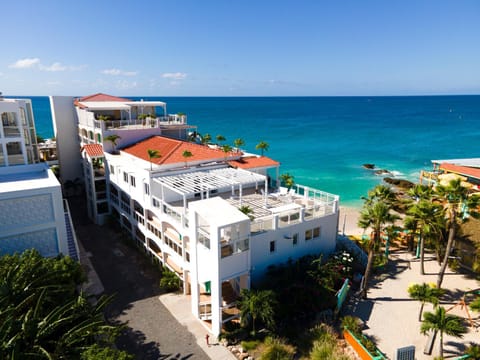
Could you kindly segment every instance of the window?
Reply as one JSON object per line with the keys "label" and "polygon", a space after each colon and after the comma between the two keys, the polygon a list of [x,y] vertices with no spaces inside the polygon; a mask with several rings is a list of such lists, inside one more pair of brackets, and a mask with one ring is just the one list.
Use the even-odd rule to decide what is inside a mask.
{"label": "window", "polygon": [[292,245],[294,246],[298,244],[298,233],[294,234],[293,233],[292,240]]}
{"label": "window", "polygon": [[270,241],[270,253],[276,252],[275,251],[275,241]]}
{"label": "window", "polygon": [[93,131],[89,131],[88,134],[89,134],[89,138],[90,140],[94,140],[94,136]]}
{"label": "window", "polygon": [[152,203],[153,201],[153,206],[157,208],[161,207],[160,206],[160,203],[157,199],[153,198]]}
{"label": "window", "polygon": [[144,183],[144,193],[147,195],[151,194],[150,193],[149,188],[149,184]]}
{"label": "window", "polygon": [[123,172],[123,174],[124,182],[128,183],[128,174],[125,172]]}
{"label": "window", "polygon": [[102,139],[101,134],[98,134],[97,132],[97,143],[102,143]]}
{"label": "window", "polygon": [[136,187],[136,181],[134,176],[130,176],[130,184],[134,187]]}
{"label": "window", "polygon": [[111,165],[109,166],[110,172],[111,174],[115,174],[114,167],[115,166]]}
{"label": "window", "polygon": [[321,233],[320,231],[320,227],[317,227],[313,229],[313,238],[319,238]]}
{"label": "window", "polygon": [[305,233],[305,240],[307,241],[312,239],[312,230],[306,230]]}

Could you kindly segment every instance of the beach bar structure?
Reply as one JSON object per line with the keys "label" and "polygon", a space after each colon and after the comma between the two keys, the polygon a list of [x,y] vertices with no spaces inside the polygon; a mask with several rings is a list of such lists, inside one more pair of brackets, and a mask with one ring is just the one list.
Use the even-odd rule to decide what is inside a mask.
{"label": "beach bar structure", "polygon": [[[97,127],[98,118],[97,108],[72,106],[77,118],[91,119],[90,125],[78,121],[78,133],[80,156],[90,216],[96,223],[102,223],[107,215],[113,217],[135,242],[151,259],[172,271],[181,281],[184,294],[191,294],[191,311],[213,335],[218,335],[224,323],[239,317],[237,302],[241,289],[247,289],[262,279],[269,266],[310,254],[329,254],[335,250],[339,215],[338,196],[300,185],[289,188],[277,186],[280,163],[268,157],[245,153],[239,149],[227,151],[218,146],[187,141],[190,125],[186,124],[186,117],[167,119],[164,114],[151,125],[139,124],[123,106],[120,100],[116,114],[128,121],[116,129]],[[115,132],[123,138],[115,145],[104,143],[106,130]],[[125,104],[132,107],[132,101],[124,100]]]}
{"label": "beach bar structure", "polygon": [[460,159],[432,160],[433,170],[427,171],[422,171],[420,177],[420,183],[426,182],[428,184],[435,184],[443,180],[447,182],[450,179],[459,178],[463,181],[463,185],[475,191],[480,191],[480,158],[464,158]]}

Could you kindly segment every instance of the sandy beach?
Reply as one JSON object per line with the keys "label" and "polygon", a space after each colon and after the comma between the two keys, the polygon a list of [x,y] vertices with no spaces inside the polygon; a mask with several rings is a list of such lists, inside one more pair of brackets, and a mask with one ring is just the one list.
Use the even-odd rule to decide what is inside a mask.
{"label": "sandy beach", "polygon": [[340,234],[361,236],[365,231],[357,225],[359,218],[360,214],[360,210],[356,208],[340,206],[339,225],[339,232]]}

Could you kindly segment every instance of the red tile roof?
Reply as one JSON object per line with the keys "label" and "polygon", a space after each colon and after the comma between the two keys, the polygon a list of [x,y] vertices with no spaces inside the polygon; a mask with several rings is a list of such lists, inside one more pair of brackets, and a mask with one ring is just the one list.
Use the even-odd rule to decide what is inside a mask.
{"label": "red tile roof", "polygon": [[103,148],[102,145],[98,144],[87,144],[83,146],[81,150],[85,150],[89,157],[100,157],[104,156]]}
{"label": "red tile roof", "polygon": [[100,102],[113,101],[122,102],[131,101],[130,99],[118,97],[102,93],[98,93],[90,95],[80,98],[74,100],[74,104],[75,106],[79,106],[80,108],[84,108],[84,106],[79,102]]}
{"label": "red tile roof", "polygon": [[254,156],[249,157],[243,157],[239,160],[229,161],[229,163],[232,167],[244,169],[261,168],[277,167],[280,163],[272,159],[265,156],[258,157]]}
{"label": "red tile roof", "polygon": [[480,179],[480,169],[478,168],[462,166],[452,164],[448,163],[442,163],[440,166],[440,170],[442,170],[474,178]]}
{"label": "red tile roof", "polygon": [[126,102],[131,101],[130,99],[118,97],[102,93],[95,93],[97,94],[88,95],[77,100],[81,102],[90,101],[100,102],[107,101],[111,101]]}
{"label": "red tile roof", "polygon": [[[225,159],[225,152],[219,149],[213,149],[207,146],[159,136],[154,136],[145,140],[123,149],[122,151],[139,158],[150,162],[147,150],[151,149],[159,151],[160,158],[152,158],[151,162],[158,165],[191,162],[204,161],[204,162],[221,160]],[[230,160],[235,156],[241,156],[235,152],[231,152],[226,154]],[[191,152],[192,156],[188,158],[183,157],[183,152],[187,150]]]}

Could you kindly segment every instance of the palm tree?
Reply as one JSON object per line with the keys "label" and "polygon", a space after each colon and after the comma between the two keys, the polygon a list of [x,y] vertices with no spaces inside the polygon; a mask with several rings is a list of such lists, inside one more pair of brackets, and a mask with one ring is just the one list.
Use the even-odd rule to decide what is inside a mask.
{"label": "palm tree", "polygon": [[158,150],[148,149],[147,151],[150,163],[150,171],[152,171],[152,159],[156,158],[160,158],[161,156]]}
{"label": "palm tree", "polygon": [[185,162],[185,167],[187,167],[187,162],[188,158],[192,157],[193,155],[193,153],[188,150],[184,150],[182,154],[183,158],[184,156]]}
{"label": "palm tree", "polygon": [[238,138],[234,140],[233,143],[236,148],[237,152],[240,152],[240,147],[245,145],[245,141],[241,138]]}
{"label": "palm tree", "polygon": [[216,139],[219,144],[220,143],[224,141],[226,141],[226,139],[223,135],[219,134],[216,136]]}
{"label": "palm tree", "polygon": [[290,173],[285,173],[281,175],[280,174],[280,178],[285,186],[289,187],[287,188],[289,189],[294,186],[294,176],[289,174]]}
{"label": "palm tree", "polygon": [[372,230],[370,238],[367,245],[368,253],[368,259],[363,281],[363,286],[361,290],[362,297],[366,299],[369,279],[374,260],[375,250],[381,242],[381,234],[389,224],[393,224],[399,217],[391,213],[393,204],[391,192],[383,189],[383,185],[379,185],[369,192],[369,197],[365,199],[363,208],[361,211],[358,226],[364,229],[371,228]]}
{"label": "palm tree", "polygon": [[480,203],[480,197],[476,195],[469,196],[467,187],[462,186],[460,179],[453,179],[446,186],[442,185],[438,185],[435,190],[435,198],[443,204],[448,232],[448,238],[444,258],[438,276],[437,283],[437,287],[441,288],[448,261],[458,229],[460,223],[466,222],[469,215],[477,219],[480,215],[478,210]]}
{"label": "palm tree", "polygon": [[239,211],[246,215],[252,220],[254,219],[254,216],[252,215],[254,211],[253,210],[250,206],[246,205],[242,205],[244,206],[239,207]]}
{"label": "palm tree", "polygon": [[480,296],[475,299],[475,300],[470,303],[470,307],[473,311],[477,311],[480,312]]}
{"label": "palm tree", "polygon": [[419,315],[419,321],[423,320],[422,319],[422,315],[424,306],[426,302],[432,303],[435,307],[438,305],[439,299],[442,293],[441,289],[436,288],[429,285],[425,283],[421,284],[414,284],[408,288],[408,292],[410,297],[421,302],[421,305]]}
{"label": "palm tree", "polygon": [[420,259],[420,274],[425,275],[424,266],[424,245],[426,237],[433,237],[436,235],[440,236],[443,225],[443,212],[441,206],[430,201],[421,199],[419,202],[412,202],[410,206],[407,210],[407,217],[405,221],[407,225],[412,224],[413,231],[418,233],[419,239],[418,244]]}
{"label": "palm tree", "polygon": [[211,142],[212,138],[210,134],[206,133],[202,136],[201,135],[201,140],[202,144],[207,144]]}
{"label": "palm tree", "polygon": [[221,147],[223,152],[224,152],[225,161],[227,161],[228,152],[229,154],[232,150],[232,147],[230,145],[226,144]]}
{"label": "palm tree", "polygon": [[103,139],[110,142],[111,142],[113,146],[113,152],[115,153],[116,151],[117,141],[121,139],[122,138],[118,135],[114,134],[107,136]]}
{"label": "palm tree", "polygon": [[267,327],[272,328],[274,325],[274,316],[277,303],[274,292],[270,290],[266,290],[242,289],[241,292],[240,306],[241,316],[241,321],[244,326],[249,323],[249,318],[251,318],[252,324],[252,330],[254,337],[256,332],[256,320],[258,319],[262,321]]}
{"label": "palm tree", "polygon": [[443,335],[444,333],[451,336],[462,338],[464,333],[466,333],[466,329],[462,322],[462,319],[456,316],[452,315],[447,315],[445,309],[442,307],[437,307],[434,313],[432,312],[426,312],[424,315],[424,320],[421,326],[421,333],[425,335],[431,330],[440,332],[440,358],[444,359],[443,358]]}
{"label": "palm tree", "polygon": [[268,151],[269,147],[269,145],[268,143],[264,141],[260,141],[256,146],[255,148],[258,150],[261,150],[261,156],[265,155],[264,154],[264,151]]}

